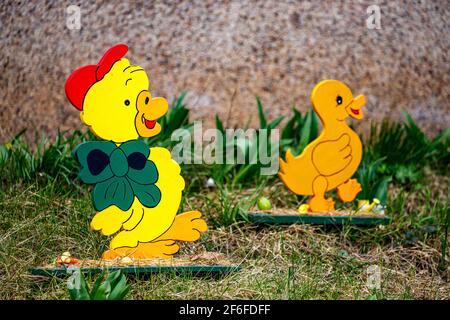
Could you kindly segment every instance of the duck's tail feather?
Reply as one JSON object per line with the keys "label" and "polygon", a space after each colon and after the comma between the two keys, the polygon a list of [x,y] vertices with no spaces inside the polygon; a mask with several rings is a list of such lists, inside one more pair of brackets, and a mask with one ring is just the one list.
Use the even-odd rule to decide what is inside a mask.
{"label": "duck's tail feather", "polygon": [[302,166],[303,160],[302,156],[295,157],[289,148],[286,153],[285,160],[279,157],[280,170],[278,174],[281,179],[288,189],[295,193],[304,195],[311,194],[309,184],[308,186],[308,181],[305,180],[305,169],[303,165]]}
{"label": "duck's tail feather", "polygon": [[289,169],[289,164],[293,162],[295,159],[290,149],[288,149],[286,153],[286,161],[281,158],[281,157],[279,158],[280,166],[280,175],[282,174],[286,174]]}

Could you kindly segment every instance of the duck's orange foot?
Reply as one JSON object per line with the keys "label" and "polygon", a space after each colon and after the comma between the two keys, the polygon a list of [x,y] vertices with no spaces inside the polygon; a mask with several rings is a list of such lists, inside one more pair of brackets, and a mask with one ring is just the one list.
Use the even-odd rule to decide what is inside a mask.
{"label": "duck's orange foot", "polygon": [[160,240],[162,241],[157,241],[145,243],[139,243],[137,247],[133,248],[121,248],[111,249],[103,253],[102,260],[113,260],[117,258],[126,256],[135,259],[144,259],[163,258],[167,259],[172,258],[173,255],[179,251],[179,246],[172,240]]}
{"label": "duck's orange foot", "polygon": [[312,212],[331,212],[335,211],[334,202],[332,198],[324,199],[326,198],[314,196],[310,199],[309,204],[309,210]]}
{"label": "duck's orange foot", "polygon": [[157,240],[168,240],[191,241],[195,241],[199,239],[201,234],[202,233],[208,230],[206,222],[201,218],[201,213],[197,211],[189,211],[176,216],[174,221],[172,225],[167,232],[160,236]]}
{"label": "duck's orange foot", "polygon": [[356,179],[350,179],[345,183],[337,187],[337,192],[339,199],[340,199],[344,202],[350,202],[354,200],[359,192],[362,190],[361,186]]}

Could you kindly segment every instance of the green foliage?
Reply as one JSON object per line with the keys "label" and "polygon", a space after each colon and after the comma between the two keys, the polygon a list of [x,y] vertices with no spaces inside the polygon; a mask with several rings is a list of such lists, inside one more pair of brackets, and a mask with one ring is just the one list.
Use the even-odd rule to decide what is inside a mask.
{"label": "green foliage", "polygon": [[256,97],[257,106],[260,125],[260,129],[266,129],[270,130],[275,128],[276,127],[280,124],[284,117],[281,116],[273,120],[269,123],[267,123],[267,121],[266,117],[264,113],[263,105],[259,97]]}
{"label": "green foliage", "polygon": [[104,271],[100,274],[90,290],[83,273],[78,271],[73,272],[74,273],[69,280],[68,287],[69,295],[72,300],[123,300],[130,290],[130,285],[127,285],[126,278],[119,269],[109,274],[105,280],[106,272]]}
{"label": "green foliage", "polygon": [[[426,177],[424,168],[429,167],[447,176],[450,162],[450,127],[434,138],[429,138],[417,125],[409,114],[404,113],[405,121],[399,123],[385,120],[380,123],[373,122],[368,136],[363,143],[364,147],[363,159],[355,176],[362,185],[363,190],[358,196],[359,200],[377,198],[386,204],[388,186],[393,181],[402,186],[414,187]],[[70,135],[65,132],[59,133],[54,141],[43,138],[36,140],[36,148],[31,148],[20,133],[9,142],[0,146],[0,177],[3,187],[18,182],[32,182],[36,181],[49,184],[54,184],[56,188],[78,187],[77,181],[78,165],[71,153],[75,146],[84,141],[95,139],[89,131],[76,131]],[[226,140],[226,129],[219,116],[215,116],[216,127],[223,135],[222,150],[215,150],[225,158],[227,147],[234,151],[235,159],[237,154],[244,155],[244,163],[203,165],[194,169],[184,165],[187,175],[197,175],[200,171],[220,185],[229,184],[231,189],[258,184],[270,177],[261,176],[260,171],[263,166],[257,158],[259,152],[253,152],[263,147],[259,138],[260,130],[267,129],[270,138],[270,132],[281,125],[283,117],[278,117],[270,121],[265,113],[263,104],[260,98],[256,96],[256,104],[259,122],[256,136],[237,136],[231,141]],[[268,143],[266,152],[268,156],[278,152],[282,155],[289,147],[296,156],[312,141],[319,136],[318,118],[312,109],[303,115],[294,106],[292,115],[281,130],[279,150],[275,144]],[[178,129],[183,128],[192,131],[193,123],[189,122],[189,110],[185,104],[186,91],[174,99],[168,112],[159,121],[162,127],[161,133],[154,137],[145,139],[150,146],[159,146],[171,148],[178,141],[171,141],[171,135]]]}
{"label": "green foliage", "polygon": [[[216,220],[216,207],[220,208],[219,192],[211,192],[210,197],[218,198],[211,205],[203,199],[206,190],[187,189],[184,198],[188,203],[187,209],[196,208],[202,211],[210,229],[195,245],[195,253],[204,247],[208,250],[221,253],[234,262],[241,264],[241,271],[217,279],[173,272],[154,274],[149,277],[127,277],[127,282],[133,288],[124,299],[225,299],[234,298],[259,299],[363,299],[373,292],[367,291],[367,267],[381,262],[382,274],[382,296],[377,294],[378,299],[400,299],[406,297],[424,299],[447,299],[448,295],[446,280],[440,281],[436,268],[440,258],[441,240],[448,239],[441,230],[438,216],[448,215],[448,200],[435,183],[431,183],[415,192],[394,186],[395,196],[390,199],[388,205],[388,216],[393,219],[391,224],[381,227],[361,227],[325,228],[302,226],[273,226],[259,227],[246,223],[239,223],[226,227]],[[26,276],[30,267],[41,265],[62,252],[69,250],[78,258],[99,257],[108,247],[109,239],[96,232],[90,231],[87,224],[93,212],[87,192],[81,196],[68,191],[66,195],[56,195],[46,186],[32,184],[12,185],[0,198],[1,224],[0,262],[3,268],[0,277],[1,286],[0,299],[60,299],[69,298],[66,279],[50,278],[48,282],[38,277]],[[268,196],[276,209],[282,206],[294,208],[298,203],[293,195],[279,184],[274,188],[273,184],[267,184],[260,195]],[[250,200],[239,202],[243,197],[249,197],[248,189],[240,188],[233,190],[229,188],[227,192],[231,207],[248,206]],[[420,240],[411,247],[403,244],[405,232],[412,230]],[[439,233],[425,233],[428,225],[438,227]],[[90,289],[98,277],[85,276]],[[447,262],[442,263],[443,276],[448,273],[448,250],[447,246]],[[433,190],[429,197],[423,195],[428,188]],[[444,177],[433,176],[432,180]],[[193,252],[190,247],[185,253]],[[425,289],[423,283],[430,283]],[[255,266],[258,272],[255,277]]]}
{"label": "green foliage", "polygon": [[[215,180],[223,183],[230,180],[232,185],[248,181],[256,182],[260,177],[259,173],[263,166],[257,157],[261,153],[255,150],[263,150],[266,155],[270,157],[276,153],[279,153],[279,148],[277,151],[277,145],[271,143],[270,138],[271,130],[275,129],[282,121],[283,117],[276,118],[269,122],[264,113],[263,105],[259,97],[256,97],[256,101],[259,119],[259,126],[254,136],[240,135],[234,137],[232,141],[228,139],[221,119],[216,115],[215,120],[217,129],[222,133],[223,137],[222,150],[218,152],[225,157],[227,150],[232,150],[235,155],[240,154],[244,156],[244,163],[230,164],[216,164],[211,169],[211,175]],[[261,144],[261,129],[267,130],[267,144]],[[280,139],[280,146],[283,146],[288,141]],[[244,133],[248,128],[243,128]]]}
{"label": "green foliage", "polygon": [[388,185],[392,178],[390,175],[384,175],[379,173],[378,171],[384,160],[384,157],[371,162],[362,161],[356,173],[356,177],[359,183],[361,184],[362,190],[358,195],[358,199],[366,199],[371,200],[375,198],[379,199],[382,204],[386,204],[388,193]]}
{"label": "green foliage", "polygon": [[213,201],[205,196],[205,200],[208,206],[218,213],[211,222],[217,227],[222,226],[229,226],[238,221],[248,221],[247,212],[251,208],[256,204],[258,197],[261,193],[261,191],[266,183],[262,182],[253,190],[247,194],[243,194],[241,187],[238,185],[238,192],[234,189],[222,184],[217,184],[217,190],[218,194],[217,201]]}
{"label": "green foliage", "polygon": [[448,172],[448,166],[450,159],[449,147],[450,143],[450,129],[445,130],[433,139],[428,138],[424,132],[420,129],[409,114],[404,111],[405,121],[400,123],[385,120],[380,123],[372,122],[370,133],[364,144],[364,153],[362,161],[355,176],[361,184],[363,190],[358,195],[358,199],[369,199],[377,198],[386,204],[389,182],[394,181],[403,186],[416,186],[425,176],[423,169],[427,166]]}
{"label": "green foliage", "polygon": [[295,155],[299,155],[308,144],[318,137],[318,119],[315,112],[312,109],[307,112],[303,118],[302,114],[293,106],[293,115],[282,130],[281,137],[282,140],[289,141],[286,144],[286,149],[290,148],[294,156]]}
{"label": "green foliage", "polygon": [[450,162],[450,129],[447,129],[433,139],[429,139],[413,120],[410,115],[405,112],[404,114],[406,121],[401,123],[396,123],[389,120],[385,120],[378,124],[374,122],[371,127],[370,134],[365,144],[365,157],[367,162],[375,161],[378,159],[383,159],[383,165],[379,168],[380,173],[387,175],[391,175],[399,183],[404,184],[417,183],[423,176],[422,170],[425,165],[429,165],[441,169],[447,169]]}
{"label": "green foliage", "polygon": [[[67,131],[63,132],[59,132],[54,141],[51,141],[44,136],[35,139],[34,148],[24,139],[25,130],[23,130],[10,141],[0,146],[0,178],[3,185],[19,182],[19,181],[26,182],[39,181],[43,183],[53,183],[58,186],[70,187],[74,186],[78,172],[79,167],[76,160],[72,155],[73,149],[79,144],[85,141],[97,139],[89,130],[82,131],[76,130],[70,134]],[[183,92],[179,97],[175,98],[169,111],[159,121],[162,126],[162,130],[160,134],[145,141],[152,146],[157,146],[170,147],[173,143],[170,138],[173,132],[179,128],[184,128],[188,129],[193,125],[188,123],[188,117],[189,111],[185,106],[183,102],[187,92]]]}
{"label": "green foliage", "polygon": [[[273,178],[260,176],[259,167],[252,164],[183,166],[183,175],[188,181],[183,200],[186,209],[200,206],[209,226],[214,227],[200,242],[214,251],[222,252],[248,265],[239,274],[224,279],[220,291],[207,279],[192,279],[164,274],[152,276],[151,281],[137,277],[133,279],[133,298],[181,298],[202,298],[209,295],[216,298],[243,296],[250,298],[366,298],[366,266],[374,263],[373,256],[369,254],[375,247],[379,252],[389,251],[390,268],[396,272],[383,274],[398,277],[384,281],[388,289],[368,293],[367,299],[380,299],[396,297],[445,297],[445,288],[432,282],[433,290],[420,291],[424,282],[429,281],[427,270],[434,277],[434,268],[439,263],[443,276],[448,274],[448,234],[450,223],[448,200],[444,195],[445,182],[438,186],[429,179],[448,177],[450,128],[433,138],[428,138],[407,114],[404,124],[387,121],[374,125],[364,144],[364,157],[356,175],[364,190],[357,197],[367,199],[378,198],[387,205],[387,214],[394,221],[382,228],[346,227],[342,229],[305,228],[297,229],[278,227],[264,228],[234,223],[247,219],[246,212],[255,205],[264,192],[274,208],[298,206],[298,199],[284,188],[274,189]],[[0,194],[1,228],[2,235],[0,261],[6,272],[0,272],[3,289],[1,293],[3,298],[55,299],[67,296],[65,281],[52,280],[52,286],[28,277],[13,277],[17,272],[24,273],[32,264],[36,265],[59,252],[69,249],[83,248],[81,256],[99,256],[109,241],[97,233],[90,232],[86,226],[92,212],[91,202],[86,192],[82,197],[67,187],[74,186],[79,167],[70,153],[78,143],[95,138],[88,132],[76,131],[72,134],[60,133],[53,142],[43,138],[32,148],[23,138],[23,132],[7,143],[0,146],[0,177],[4,190]],[[126,277],[118,271],[107,275],[103,273],[92,283],[81,274],[75,276],[68,292],[71,299],[124,299],[130,289]],[[281,132],[281,151],[291,148],[296,155],[318,135],[318,119],[312,110],[303,115],[296,108]],[[171,147],[170,135],[178,128],[191,128],[183,94],[173,101],[171,109],[162,119],[163,130],[160,135],[146,140],[151,145]],[[272,129],[280,127],[282,117],[269,121],[260,98],[256,101],[260,129]],[[232,141],[233,149],[247,152],[260,141],[245,138]],[[207,195],[203,186],[204,177],[214,177],[216,189]],[[428,258],[421,260],[418,268],[416,255],[422,245]],[[220,118],[216,116],[216,127],[223,133],[226,129]],[[273,268],[274,250],[279,247],[277,254],[280,266]],[[392,286],[405,283],[405,289],[400,289],[392,291]],[[260,276],[254,277],[254,265],[261,269]],[[425,167],[432,168],[432,176],[427,178]],[[388,197],[388,184],[392,187],[393,196]],[[405,251],[408,245],[414,245],[411,251]],[[428,187],[420,189],[420,183]],[[433,194],[426,191],[434,188]]]}
{"label": "green foliage", "polygon": [[441,235],[440,239],[441,245],[441,258],[439,264],[440,270],[444,273],[447,268],[448,264],[447,259],[447,254],[449,243],[450,217],[450,207],[448,203],[438,203],[435,207],[438,214],[438,219],[439,225],[441,230],[439,230]]}
{"label": "green foliage", "polygon": [[70,135],[65,132],[59,132],[55,140],[51,141],[44,137],[39,140],[36,137],[36,148],[33,150],[23,137],[24,129],[9,142],[0,146],[0,168],[2,184],[6,184],[15,183],[21,181],[25,182],[40,181],[47,183],[58,181],[62,181],[66,186],[70,186],[76,177],[78,169],[78,165],[71,153],[75,146],[84,141],[93,139],[93,135],[86,131],[84,132],[76,130]]}

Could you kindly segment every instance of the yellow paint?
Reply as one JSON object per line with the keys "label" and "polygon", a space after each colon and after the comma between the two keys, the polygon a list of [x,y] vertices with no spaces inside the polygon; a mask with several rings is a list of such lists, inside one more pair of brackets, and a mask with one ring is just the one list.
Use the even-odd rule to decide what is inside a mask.
{"label": "yellow paint", "polygon": [[317,139],[311,142],[298,157],[294,157],[289,149],[284,160],[280,158],[280,169],[279,176],[286,186],[293,192],[300,195],[312,195],[309,203],[311,212],[327,212],[335,210],[333,198],[325,198],[325,192],[338,188],[338,195],[344,201],[352,201],[361,189],[359,183],[353,179],[349,180],[358,168],[362,155],[362,144],[357,134],[347,125],[346,120],[349,116],[359,120],[363,118],[363,113],[361,109],[365,103],[364,96],[353,97],[351,90],[342,82],[335,80],[324,80],[317,84],[311,94],[311,101],[315,110],[323,125],[323,130]]}
{"label": "yellow paint", "polygon": [[195,241],[199,239],[202,232],[206,232],[208,228],[205,221],[201,217],[201,213],[197,211],[190,211],[175,216],[175,219],[168,230],[156,239],[149,242],[140,242],[136,247],[121,247],[106,251],[103,256],[103,259],[108,260],[114,259],[125,255],[137,259],[162,258],[169,258],[179,250],[179,247],[174,240],[183,241]]}
{"label": "yellow paint", "polygon": [[359,200],[358,203],[358,210],[359,212],[368,213],[374,212],[374,208],[378,205],[380,204],[380,200],[376,198],[374,198],[372,203],[371,204],[369,200]]}
{"label": "yellow paint", "polygon": [[299,206],[298,211],[299,213],[304,214],[308,213],[310,208],[311,207],[307,204],[303,204]]}
{"label": "yellow paint", "polygon": [[370,212],[370,202],[369,200],[363,199],[358,201],[358,211],[361,212]]}
{"label": "yellow paint", "polygon": [[90,88],[85,97],[83,105],[83,110],[80,114],[81,119],[92,131],[98,137],[105,140],[109,140],[120,143],[140,137],[149,137],[157,135],[161,131],[161,127],[159,123],[155,123],[154,128],[150,129],[145,127],[144,119],[155,121],[165,114],[168,109],[168,102],[163,98],[152,98],[148,90],[149,86],[149,81],[146,72],[140,66],[131,66],[129,62],[126,58],[122,58],[113,65],[110,71],[106,74],[102,80],[95,83]]}
{"label": "yellow paint", "polygon": [[[111,206],[95,214],[90,227],[106,236],[114,235],[110,244],[110,249],[104,253],[103,259],[112,259],[125,256],[141,259],[156,257],[169,258],[180,249],[174,240],[187,241],[194,241],[200,237],[200,233],[207,230],[207,225],[201,217],[201,213],[195,211],[177,215],[185,183],[180,173],[180,167],[171,157],[170,152],[164,148],[155,147],[150,149],[149,159],[155,163],[159,175],[156,185],[161,192],[161,200],[155,208],[148,208],[142,205],[136,197],[129,211],[123,211],[115,206]],[[141,137],[151,137],[161,132],[161,126],[156,120],[163,116],[168,110],[168,102],[163,98],[152,98],[148,90],[149,82],[146,72],[140,67],[131,65],[127,59],[123,58],[114,63],[110,71],[90,88],[85,97],[80,115],[81,120],[90,128],[95,135],[104,140],[110,140],[118,144]]]}
{"label": "yellow paint", "polygon": [[113,250],[120,247],[133,247],[137,246],[138,242],[148,242],[154,240],[168,230],[172,224],[178,209],[185,184],[183,179],[180,174],[180,167],[171,157],[170,152],[164,148],[155,147],[150,149],[150,154],[149,159],[154,162],[158,169],[159,176],[156,186],[161,190],[161,201],[155,208],[145,208],[136,197],[131,207],[126,213],[115,206],[111,206],[96,214],[91,224],[92,229],[101,231],[103,235],[110,235],[115,233],[122,229],[112,240],[110,246]]}
{"label": "yellow paint", "polygon": [[353,201],[357,194],[362,190],[361,186],[356,179],[351,179],[337,187],[337,193],[339,198],[344,202],[349,202]]}

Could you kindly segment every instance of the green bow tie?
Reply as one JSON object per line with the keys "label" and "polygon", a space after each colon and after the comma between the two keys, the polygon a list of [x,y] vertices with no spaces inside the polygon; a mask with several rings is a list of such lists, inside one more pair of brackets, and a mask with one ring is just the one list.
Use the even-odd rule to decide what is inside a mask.
{"label": "green bow tie", "polygon": [[143,205],[150,208],[155,207],[160,201],[161,197],[161,193],[159,189],[155,184],[158,179],[158,172],[154,163],[148,159],[150,151],[147,145],[142,140],[132,140],[124,143],[119,146],[110,141],[97,141],[87,142],[80,144],[74,149],[73,154],[81,165],[79,177],[82,181],[88,184],[95,184],[92,194],[92,198],[94,207],[98,212],[112,205],[115,205],[125,212],[132,206],[135,195]]}

